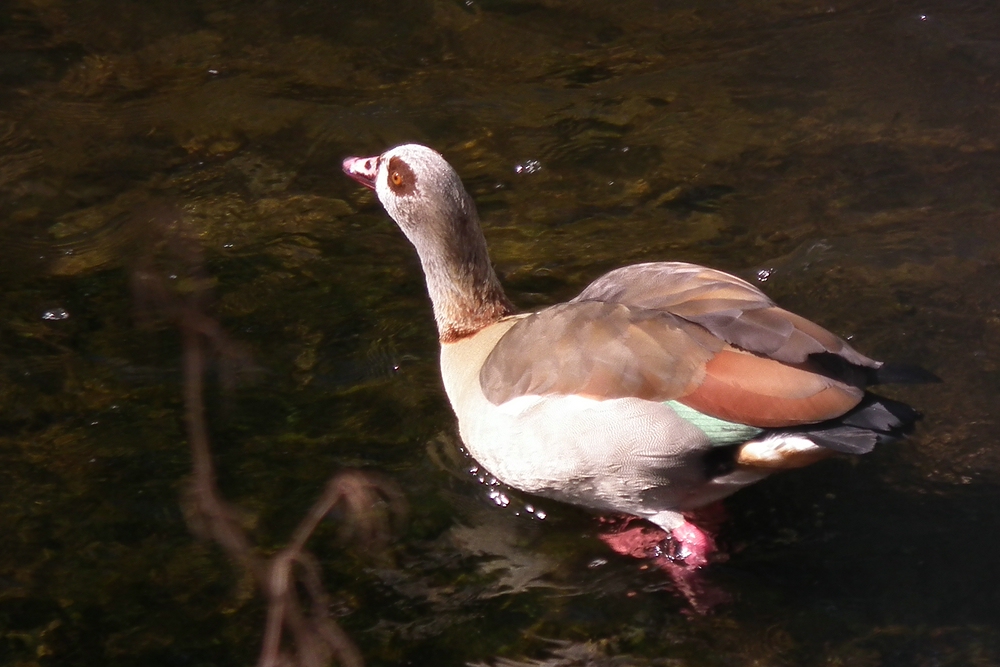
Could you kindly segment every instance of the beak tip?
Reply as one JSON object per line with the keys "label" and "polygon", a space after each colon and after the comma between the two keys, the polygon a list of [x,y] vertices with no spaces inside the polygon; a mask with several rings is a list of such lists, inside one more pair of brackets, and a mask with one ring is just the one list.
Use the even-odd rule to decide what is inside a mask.
{"label": "beak tip", "polygon": [[377,160],[373,158],[349,157],[343,160],[342,165],[342,169],[345,174],[360,184],[373,190],[375,189],[375,180],[377,173]]}
{"label": "beak tip", "polygon": [[356,157],[348,157],[342,160],[342,170],[347,174],[351,174],[354,164],[360,159]]}

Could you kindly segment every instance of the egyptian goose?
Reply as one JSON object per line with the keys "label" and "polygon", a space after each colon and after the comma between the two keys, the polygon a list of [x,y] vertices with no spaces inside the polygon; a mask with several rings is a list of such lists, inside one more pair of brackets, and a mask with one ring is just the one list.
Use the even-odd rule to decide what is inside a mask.
{"label": "egyptian goose", "polygon": [[704,565],[714,546],[710,537],[684,517],[684,513],[712,503],[779,470],[804,466],[834,453],[861,454],[908,431],[920,414],[907,405],[865,392],[866,386],[887,381],[931,381],[933,376],[916,368],[885,365],[865,356],[822,327],[780,308],[752,284],[717,270],[680,262],[646,263],[619,268],[597,279],[573,300],[530,313],[519,313],[507,298],[492,267],[474,203],[453,168],[433,149],[412,144],[397,146],[379,156],[343,160],[343,172],[374,193],[419,254],[439,333],[443,382],[469,453],[499,480],[522,491],[588,507],[648,519],[673,537],[676,555],[691,569]]}

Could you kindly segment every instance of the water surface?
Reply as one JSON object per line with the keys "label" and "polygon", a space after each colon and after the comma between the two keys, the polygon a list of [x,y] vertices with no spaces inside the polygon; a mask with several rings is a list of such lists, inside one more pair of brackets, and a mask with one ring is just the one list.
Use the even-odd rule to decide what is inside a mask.
{"label": "water surface", "polygon": [[[192,467],[184,429],[180,336],[134,302],[133,276],[150,259],[182,297],[208,280],[213,300],[203,306],[251,359],[230,391],[210,372],[207,408],[221,491],[245,510],[248,532],[264,554],[282,547],[331,474],[348,467],[375,472],[396,483],[409,499],[410,515],[381,557],[340,541],[334,520],[312,539],[336,617],[372,665],[456,665],[544,659],[555,665],[988,665],[1000,663],[1000,582],[996,573],[1000,458],[994,414],[1000,395],[1000,9],[988,1],[509,2],[504,0],[324,3],[15,0],[0,6],[0,400],[0,657],[18,665],[237,665],[256,660],[266,609],[217,546],[192,537],[180,501]],[[343,156],[374,154],[403,141],[425,142],[448,156],[477,200],[495,263],[513,300],[526,309],[567,299],[604,271],[625,263],[666,259],[705,263],[755,280],[783,305],[822,323],[874,357],[921,363],[945,378],[941,385],[886,389],[926,412],[914,437],[855,461],[832,461],[767,481],[726,501],[729,519],[719,538],[731,557],[708,574],[733,600],[707,617],[692,616],[662,573],[610,554],[596,536],[599,526],[586,512],[504,490],[505,504],[468,469],[437,374],[437,342],[416,256],[373,198],[339,173]]]}

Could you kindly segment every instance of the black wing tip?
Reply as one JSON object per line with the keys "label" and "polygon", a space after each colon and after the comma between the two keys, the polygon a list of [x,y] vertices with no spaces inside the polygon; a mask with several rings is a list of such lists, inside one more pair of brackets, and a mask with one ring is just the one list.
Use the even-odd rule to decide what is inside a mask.
{"label": "black wing tip", "polygon": [[897,363],[885,363],[873,371],[872,384],[917,384],[942,383],[943,381],[939,376],[915,364]]}
{"label": "black wing tip", "polygon": [[939,376],[915,364],[887,362],[877,367],[857,365],[836,354],[827,352],[809,354],[810,370],[847,384],[862,388],[872,385],[883,384],[923,384],[944,382]]}

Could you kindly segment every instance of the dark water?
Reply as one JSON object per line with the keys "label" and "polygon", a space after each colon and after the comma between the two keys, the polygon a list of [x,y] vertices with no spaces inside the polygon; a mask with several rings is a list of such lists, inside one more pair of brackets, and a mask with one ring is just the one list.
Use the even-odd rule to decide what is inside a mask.
{"label": "dark water", "polygon": [[[157,225],[183,228],[214,296],[210,311],[254,359],[230,392],[211,379],[207,408],[222,493],[246,511],[249,533],[264,555],[283,545],[330,475],[347,466],[380,473],[404,489],[411,513],[381,557],[339,541],[336,521],[322,526],[312,540],[337,618],[372,665],[456,665],[542,659],[553,665],[1000,665],[1000,490],[996,414],[1000,385],[1000,7],[987,1],[505,2],[162,2],[23,0],[0,4],[0,587],[0,663],[23,665],[242,665],[257,660],[266,608],[217,547],[190,535],[179,501],[192,467],[184,429],[180,336],[168,325],[138,327],[130,280],[142,258],[165,247]],[[624,263],[668,259],[701,262],[756,279],[782,304],[824,324],[872,356],[917,362],[942,375],[945,384],[891,390],[926,413],[915,437],[856,461],[833,461],[767,481],[726,501],[729,520],[719,537],[731,557],[708,574],[733,600],[708,617],[691,616],[663,574],[607,552],[585,512],[513,494],[500,508],[457,451],[455,425],[438,380],[436,338],[415,255],[370,195],[339,174],[341,157],[376,153],[404,140],[426,143],[446,153],[479,203],[495,262],[514,301],[527,308],[568,298],[605,270]],[[191,262],[160,265],[177,293],[185,294]]]}

